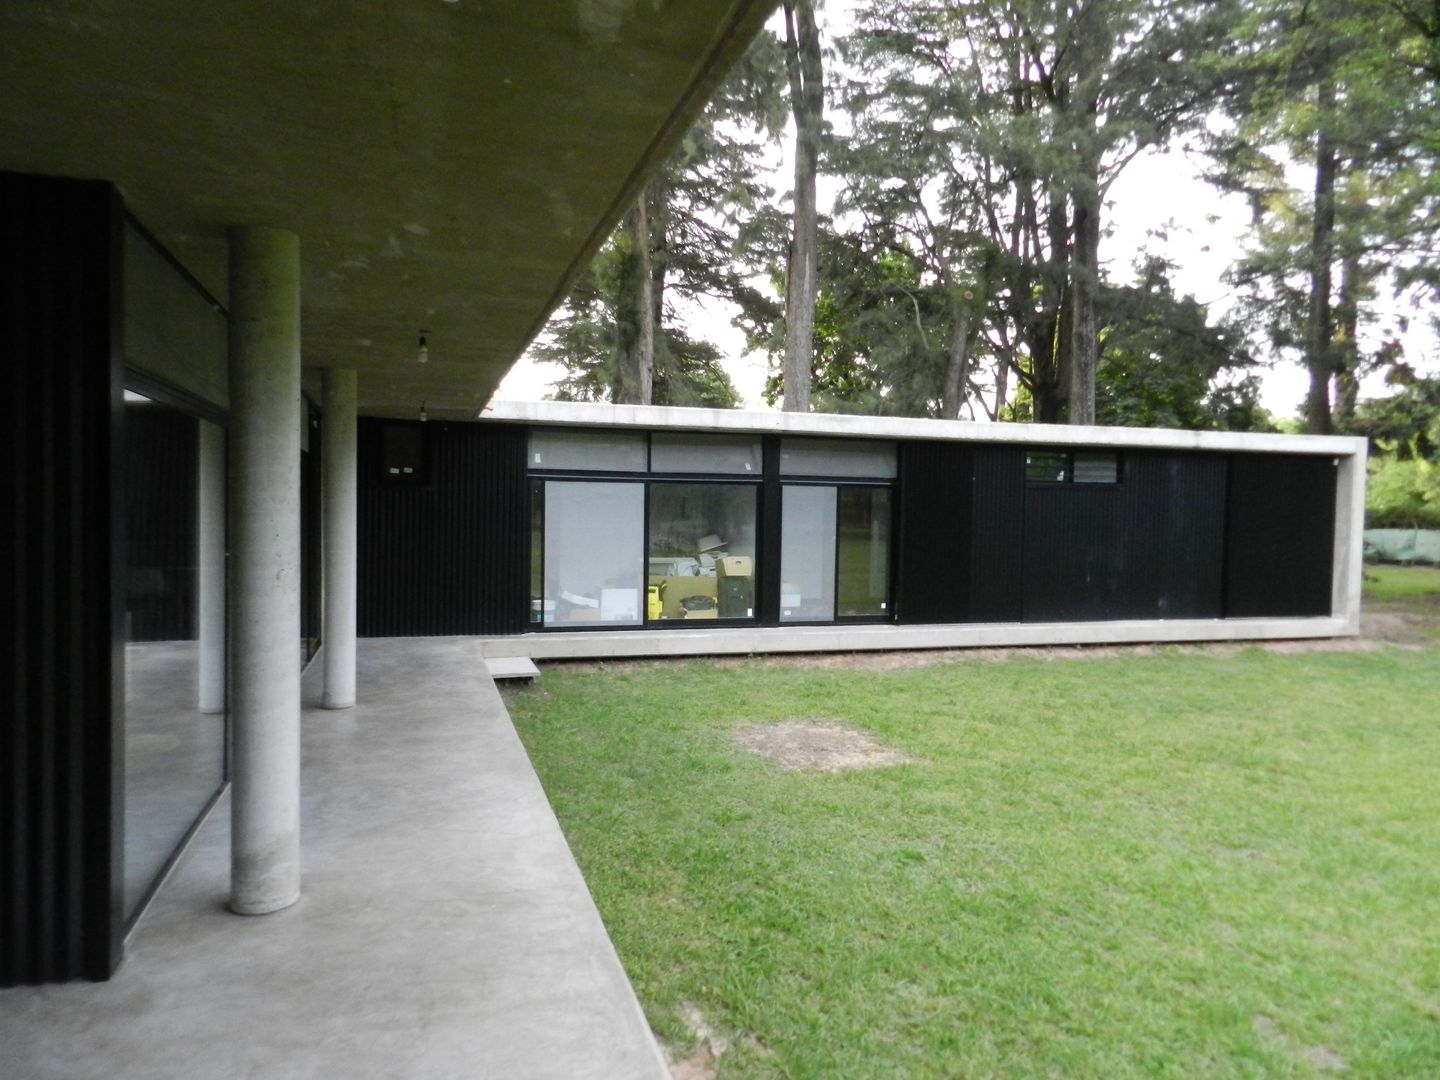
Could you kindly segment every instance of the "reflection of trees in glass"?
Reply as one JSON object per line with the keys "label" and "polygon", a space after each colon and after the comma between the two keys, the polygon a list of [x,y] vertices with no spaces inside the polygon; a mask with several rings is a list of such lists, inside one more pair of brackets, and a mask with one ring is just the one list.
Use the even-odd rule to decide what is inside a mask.
{"label": "reflection of trees in glass", "polygon": [[724,554],[754,555],[756,489],[749,485],[689,484],[651,484],[650,553],[656,556],[692,556]]}
{"label": "reflection of trees in glass", "polygon": [[839,492],[837,517],[838,567],[838,616],[845,617],[884,615],[887,609],[889,564],[890,491],[884,488],[842,487]]}

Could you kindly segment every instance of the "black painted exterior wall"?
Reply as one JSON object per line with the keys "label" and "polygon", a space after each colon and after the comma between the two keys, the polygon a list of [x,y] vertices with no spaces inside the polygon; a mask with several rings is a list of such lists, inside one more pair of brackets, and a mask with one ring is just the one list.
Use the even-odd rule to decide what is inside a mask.
{"label": "black painted exterior wall", "polygon": [[1035,482],[1025,480],[1025,448],[979,444],[914,443],[902,445],[898,501],[897,620],[902,623],[1037,622],[1201,618],[1256,615],[1313,616],[1330,614],[1335,508],[1335,470],[1331,458],[1296,455],[1119,451],[1120,481],[1115,485]]}
{"label": "black painted exterior wall", "polygon": [[122,207],[110,184],[0,174],[0,343],[8,381],[0,408],[8,477],[0,493],[0,669],[0,740],[0,982],[7,985],[110,975],[120,956],[120,823],[118,808],[123,737],[111,703],[123,700],[123,521],[120,516],[120,436],[123,420],[120,285]]}
{"label": "black painted exterior wall", "polygon": [[1226,478],[1226,459],[1219,454],[1125,451],[1120,456],[1120,483],[1108,484],[1028,482],[1025,490],[1023,615],[1026,621],[1058,622],[1133,619],[1211,618],[1221,617]]}
{"label": "black painted exterior wall", "polygon": [[974,448],[974,496],[972,557],[969,569],[971,584],[971,604],[968,622],[1018,622],[1023,617],[1022,598],[1025,572],[1023,543],[1024,539],[1025,449],[1021,447],[978,445]]}
{"label": "black painted exterior wall", "polygon": [[1231,456],[1225,539],[1225,613],[1228,617],[1329,615],[1332,607],[1332,576],[1336,499],[1336,464],[1330,457],[1287,455],[1238,454]]}
{"label": "black painted exterior wall", "polygon": [[927,442],[901,444],[899,456],[899,478],[895,508],[898,557],[895,561],[895,606],[897,622],[905,623],[940,623],[970,620],[972,584],[968,569],[971,563],[974,498],[974,447],[966,444]]}
{"label": "black painted exterior wall", "polygon": [[[1330,615],[1336,470],[1327,456],[1119,450],[1119,481],[1113,485],[1027,481],[1026,447],[977,443],[901,442],[895,500],[894,611],[900,624],[1190,619],[1253,615]],[[360,634],[371,636],[527,633],[530,525],[525,474],[526,429],[522,425],[417,423],[368,419],[360,420]],[[380,474],[381,432],[397,424],[424,432],[424,467],[416,481],[389,481]],[[779,552],[778,440],[768,439],[761,519],[762,551]],[[777,575],[765,575],[764,559],[757,571],[760,625],[778,623]]]}
{"label": "black painted exterior wall", "polygon": [[[515,634],[527,630],[530,520],[525,460],[527,437],[522,427],[469,423],[422,423],[363,418],[359,419],[358,632],[364,636]],[[423,437],[424,468],[417,481],[389,480],[382,472],[381,443],[386,426],[417,428]]]}

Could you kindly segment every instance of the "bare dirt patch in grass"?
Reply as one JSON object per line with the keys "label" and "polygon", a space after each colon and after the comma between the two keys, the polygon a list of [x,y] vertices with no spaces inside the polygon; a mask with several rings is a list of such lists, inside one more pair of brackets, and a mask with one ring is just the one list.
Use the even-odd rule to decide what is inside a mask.
{"label": "bare dirt patch in grass", "polygon": [[1344,1057],[1328,1047],[1320,1046],[1299,1046],[1280,1027],[1272,1018],[1265,1014],[1259,1013],[1253,1017],[1252,1024],[1257,1035],[1264,1044],[1300,1058],[1318,1072],[1343,1072],[1348,1070],[1348,1063]]}
{"label": "bare dirt patch in grass", "polygon": [[912,762],[912,758],[880,743],[868,734],[834,721],[816,720],[793,720],[775,724],[751,725],[733,732],[732,738],[742,748],[769,758],[785,771],[837,772],[843,770],[879,767]]}

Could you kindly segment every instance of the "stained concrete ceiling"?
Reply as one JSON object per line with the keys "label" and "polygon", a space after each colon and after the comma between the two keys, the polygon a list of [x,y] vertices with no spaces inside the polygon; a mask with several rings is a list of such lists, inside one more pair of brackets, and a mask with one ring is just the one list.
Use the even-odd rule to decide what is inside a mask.
{"label": "stained concrete ceiling", "polygon": [[[226,295],[226,226],[261,223],[295,230],[302,241],[304,364],[359,368],[362,411],[410,416],[422,400],[433,415],[474,415],[565,293],[569,280],[608,233],[639,186],[698,114],[709,94],[773,8],[774,0],[390,0],[382,2],[245,0],[208,4],[185,0],[6,0],[0,7],[0,169],[113,180],[137,216],[222,303]],[[419,331],[428,330],[429,364],[416,362]]]}

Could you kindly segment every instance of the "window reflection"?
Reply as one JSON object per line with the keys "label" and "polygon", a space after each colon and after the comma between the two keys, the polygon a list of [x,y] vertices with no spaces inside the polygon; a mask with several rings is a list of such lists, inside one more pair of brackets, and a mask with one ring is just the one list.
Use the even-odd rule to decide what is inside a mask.
{"label": "window reflection", "polygon": [[652,621],[682,619],[753,619],[757,489],[749,484],[655,483],[651,485],[646,600],[647,618]]}
{"label": "window reflection", "polygon": [[841,487],[838,498],[838,616],[843,617],[884,616],[887,612],[889,573],[890,489],[878,487]]}
{"label": "window reflection", "polygon": [[832,486],[787,486],[783,489],[780,605],[782,621],[829,621],[835,617],[836,488]]}
{"label": "window reflection", "polygon": [[134,915],[184,838],[223,783],[225,766],[225,446],[223,429],[170,406],[127,391],[125,427],[126,542],[125,617],[126,638],[125,697],[124,907],[128,917]]}
{"label": "window reflection", "polygon": [[642,572],[639,555],[643,546],[644,485],[639,483],[604,483],[548,481],[544,492],[544,592],[542,614],[544,625],[637,625],[642,619]]}

